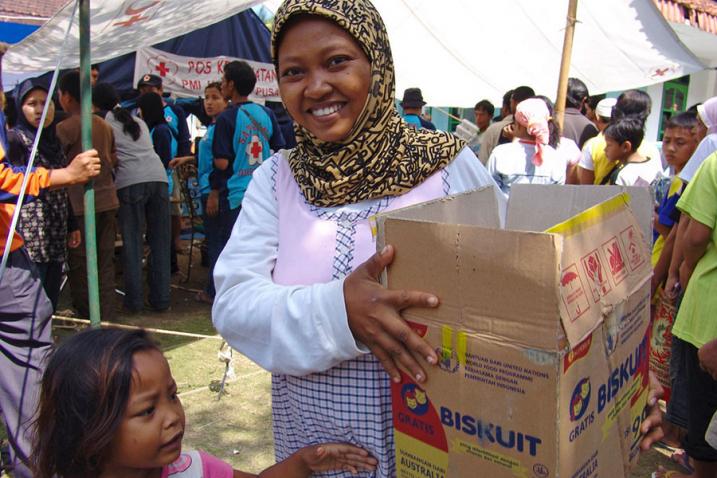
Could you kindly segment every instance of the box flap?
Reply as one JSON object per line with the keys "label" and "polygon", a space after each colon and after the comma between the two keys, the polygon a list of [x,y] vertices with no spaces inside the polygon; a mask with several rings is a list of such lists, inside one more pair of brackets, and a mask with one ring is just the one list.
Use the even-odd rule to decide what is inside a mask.
{"label": "box flap", "polygon": [[560,277],[559,262],[562,238],[556,235],[508,231],[492,228],[450,224],[442,224],[385,217],[379,219],[380,242],[394,245],[396,249],[395,261],[388,269],[384,282],[390,289],[412,289],[433,292],[441,299],[441,305],[436,309],[413,308],[404,312],[404,317],[409,320],[416,317],[452,325],[463,330],[489,334],[495,339],[544,350],[557,350],[562,332],[559,320],[559,298],[555,290]]}
{"label": "box flap", "polygon": [[497,228],[502,226],[504,215],[500,212],[505,210],[505,203],[503,195],[495,194],[499,190],[493,186],[489,186],[471,191],[430,201],[383,213],[380,217],[387,217],[440,223],[472,225]]}
{"label": "box flap", "polygon": [[626,192],[589,209],[545,231],[563,236],[563,244],[559,285],[561,319],[571,348],[575,347],[599,325],[614,305],[624,301],[651,278],[650,250],[638,222],[628,205],[629,198]]}
{"label": "box flap", "polygon": [[654,208],[654,200],[650,189],[643,187],[546,185],[534,185],[516,184],[511,190],[511,195],[508,209],[506,225],[507,229],[538,231],[543,231],[554,225],[562,222],[589,208],[607,200],[624,192],[628,193],[630,197],[630,206],[641,227],[645,237],[651,237],[652,231],[652,220]]}

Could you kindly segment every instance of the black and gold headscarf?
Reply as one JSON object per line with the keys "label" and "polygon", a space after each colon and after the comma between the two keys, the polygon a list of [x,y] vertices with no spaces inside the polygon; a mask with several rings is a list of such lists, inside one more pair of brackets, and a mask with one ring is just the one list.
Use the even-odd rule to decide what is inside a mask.
{"label": "black and gold headscarf", "polygon": [[274,61],[278,69],[278,48],[282,35],[282,30],[292,16],[304,14],[316,15],[334,22],[346,31],[359,43],[370,62],[372,75],[367,102],[346,139],[339,143],[322,142],[299,124],[295,126],[298,145],[289,153],[289,164],[295,178],[308,202],[318,207],[330,207],[388,196],[397,196],[407,192],[450,163],[465,145],[463,141],[448,133],[414,129],[402,120],[395,108],[395,77],[391,50],[386,29],[381,17],[369,0],[286,0],[277,11],[272,40]]}

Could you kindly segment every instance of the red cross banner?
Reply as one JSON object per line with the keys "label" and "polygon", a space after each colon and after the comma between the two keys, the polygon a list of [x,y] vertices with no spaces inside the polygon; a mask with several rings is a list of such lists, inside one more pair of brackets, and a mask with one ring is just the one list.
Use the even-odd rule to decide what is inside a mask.
{"label": "red cross banner", "polygon": [[203,96],[205,87],[208,83],[221,80],[224,66],[231,61],[240,60],[247,62],[253,68],[257,78],[257,84],[249,99],[261,101],[281,101],[279,95],[275,68],[273,64],[257,62],[245,59],[222,56],[205,58],[175,55],[150,47],[137,49],[133,84],[136,86],[140,79],[147,74],[153,74],[162,78],[164,91],[169,92],[178,97],[194,97]]}

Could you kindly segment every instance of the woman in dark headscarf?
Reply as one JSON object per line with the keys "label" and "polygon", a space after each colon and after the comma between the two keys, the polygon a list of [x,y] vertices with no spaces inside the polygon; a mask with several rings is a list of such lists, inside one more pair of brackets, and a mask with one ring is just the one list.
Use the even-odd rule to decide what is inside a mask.
{"label": "woman in dark headscarf", "polygon": [[[36,201],[24,204],[21,210],[18,228],[24,239],[29,255],[38,268],[45,291],[56,310],[61,285],[62,269],[66,254],[66,247],[78,247],[80,242],[79,230],[75,227],[72,214],[68,214],[69,203],[66,189],[45,190]],[[14,165],[24,166],[28,163],[35,138],[38,133],[42,112],[48,97],[47,87],[40,79],[28,79],[19,85],[15,96],[17,112],[17,123],[8,133],[9,152],[8,156]],[[63,168],[66,164],[66,159],[55,131],[54,106],[51,102],[40,138],[34,164],[50,169]],[[72,231],[68,238],[68,219],[72,221],[70,227]]]}
{"label": "woman in dark headscarf", "polygon": [[395,108],[394,71],[388,37],[380,15],[368,0],[287,0],[276,13],[273,48],[282,100],[296,124],[298,146],[289,151],[280,151],[256,170],[242,203],[242,211],[214,272],[217,290],[212,317],[221,334],[234,347],[273,373],[272,402],[277,460],[307,444],[327,440],[347,441],[365,448],[380,462],[374,477],[395,477],[390,381],[399,379],[396,363],[402,363],[420,383],[426,374],[414,356],[436,364],[436,353],[402,321],[399,311],[409,306],[436,307],[438,299],[430,294],[408,290],[406,294],[381,288],[376,278],[394,256],[391,246],[376,255],[369,218],[378,213],[492,184],[490,176],[468,147],[450,133],[416,130],[403,122]]}

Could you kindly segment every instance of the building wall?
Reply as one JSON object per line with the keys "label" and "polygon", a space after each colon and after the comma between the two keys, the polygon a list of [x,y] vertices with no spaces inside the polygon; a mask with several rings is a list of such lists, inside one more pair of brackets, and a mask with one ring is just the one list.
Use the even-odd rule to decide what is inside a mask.
{"label": "building wall", "polygon": [[692,74],[690,77],[690,82],[688,92],[688,107],[706,100],[717,95],[717,70],[712,69]]}
{"label": "building wall", "polygon": [[663,96],[663,91],[664,85],[662,83],[651,86],[648,86],[645,90],[651,98],[652,102],[652,110],[650,115],[647,120],[646,125],[645,138],[652,141],[656,141],[658,136],[661,114],[661,107]]}
{"label": "building wall", "polygon": [[[703,102],[708,99],[717,95],[717,71],[714,69],[709,69],[690,75],[690,80],[688,88],[687,107]],[[653,141],[657,140],[659,130],[661,114],[661,106],[663,98],[664,83],[653,85],[644,89],[650,96],[652,100],[652,111],[646,123],[646,133],[645,138]]]}

